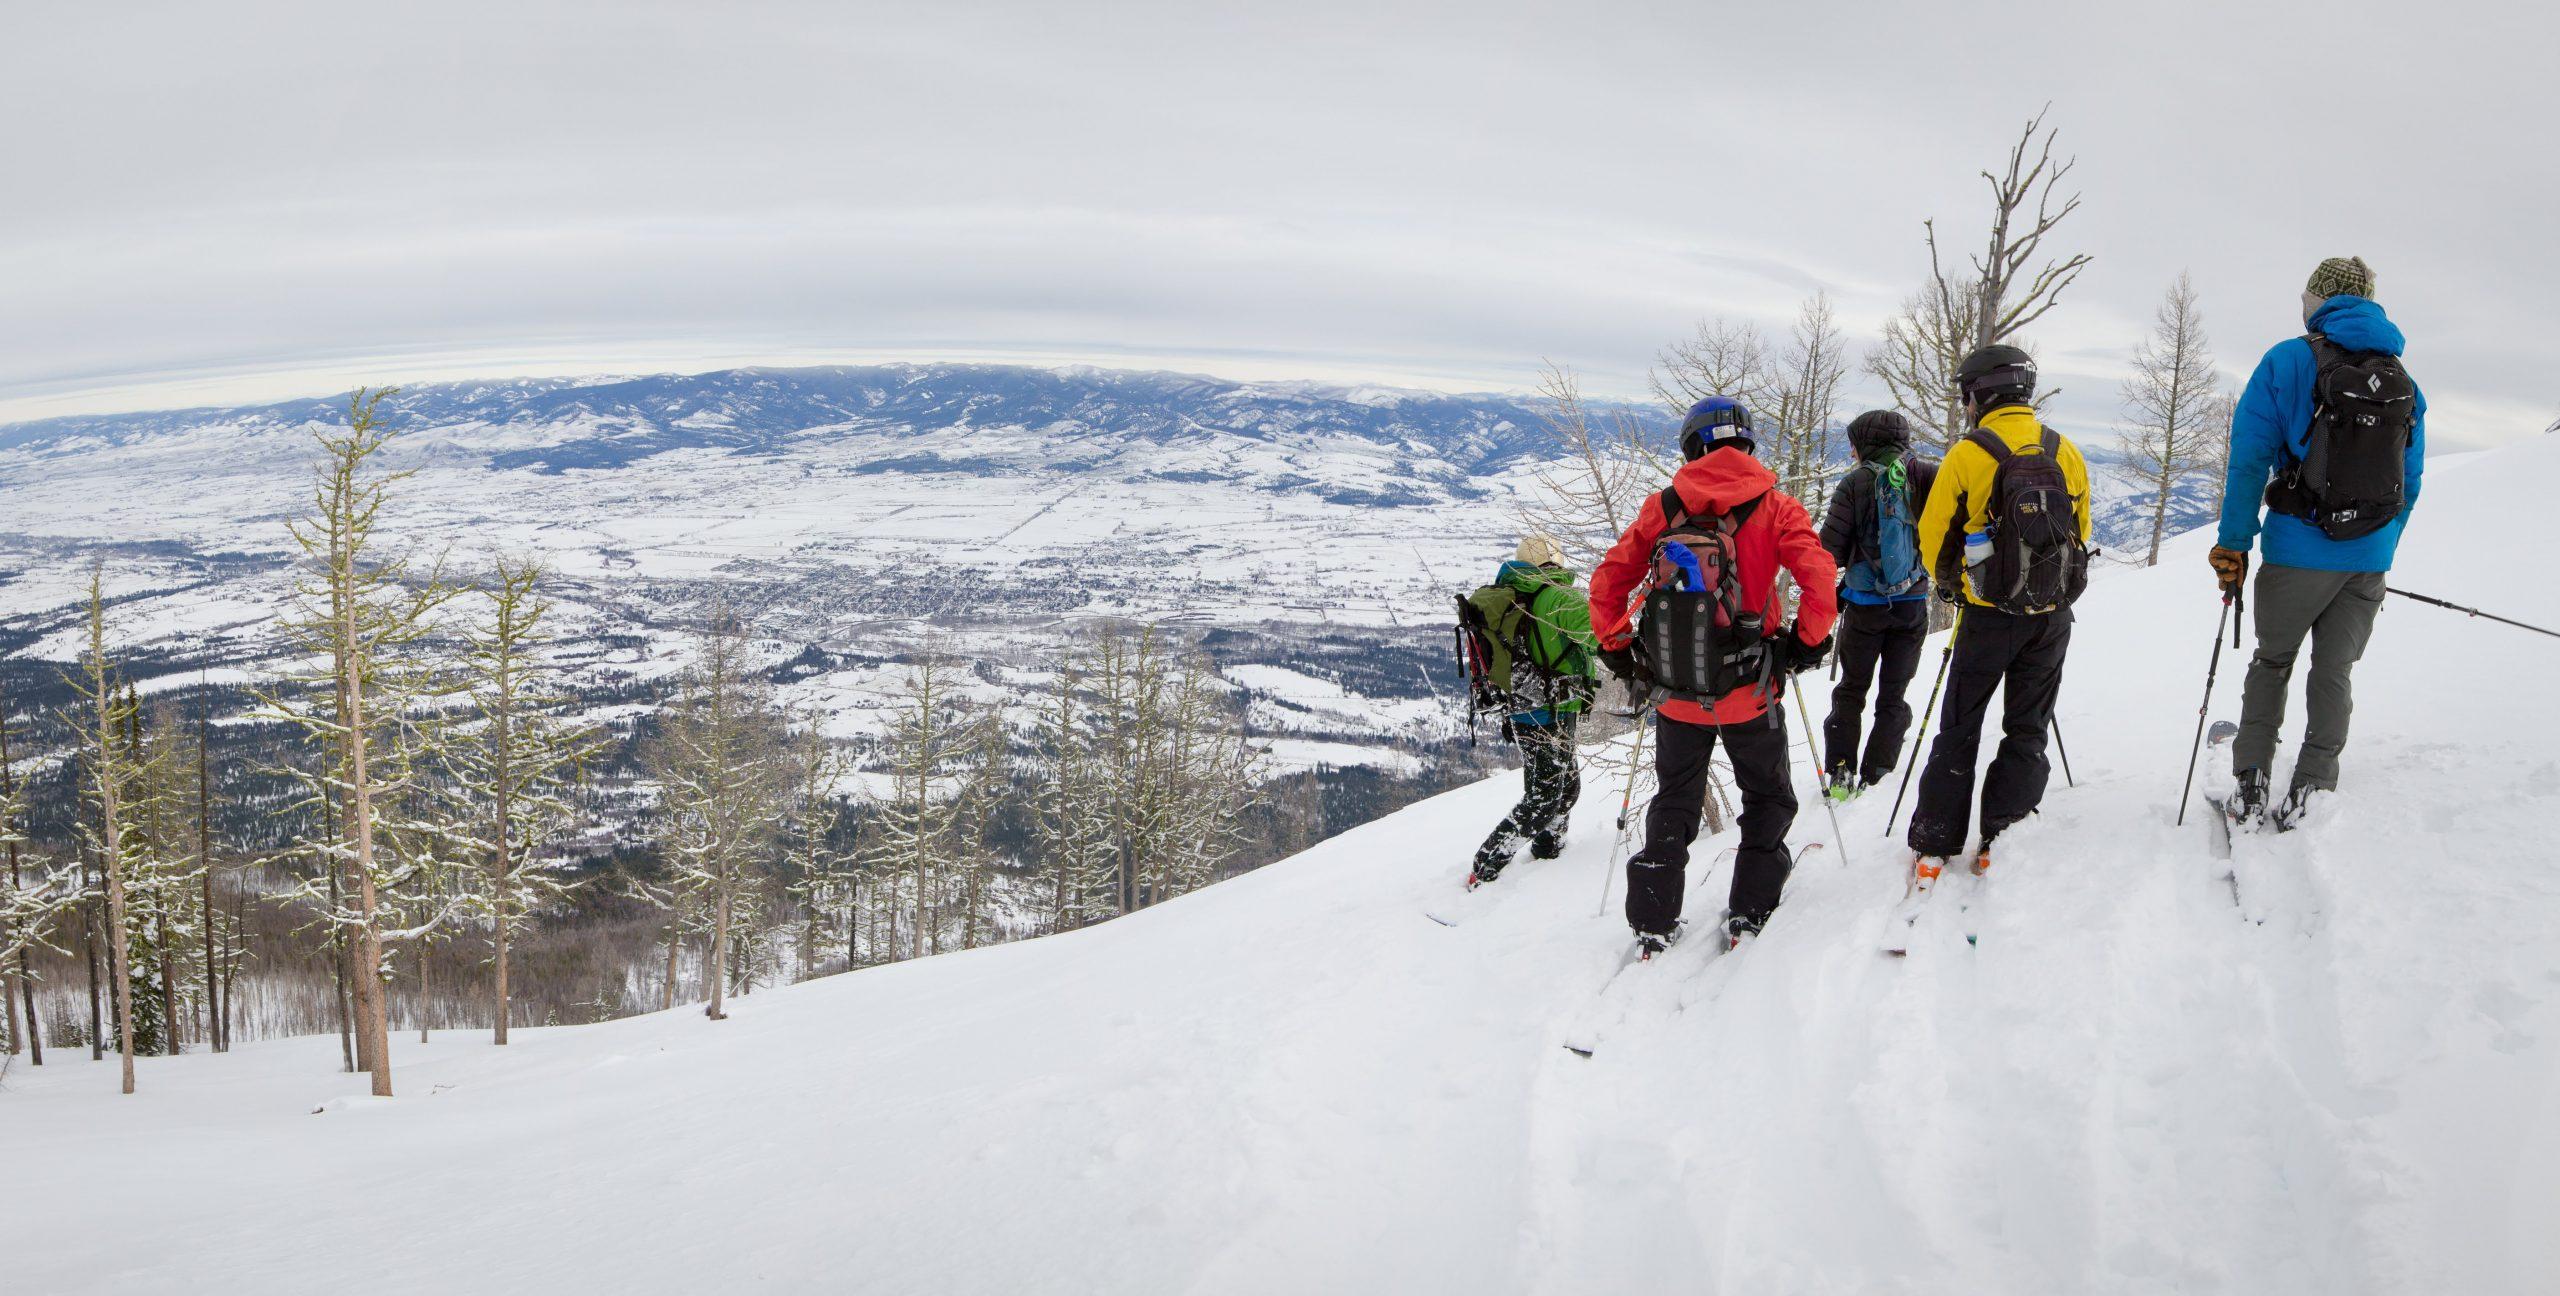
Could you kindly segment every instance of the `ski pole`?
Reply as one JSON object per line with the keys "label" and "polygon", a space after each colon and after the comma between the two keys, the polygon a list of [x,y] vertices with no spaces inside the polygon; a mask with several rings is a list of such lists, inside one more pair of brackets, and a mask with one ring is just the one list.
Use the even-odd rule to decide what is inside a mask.
{"label": "ski pole", "polygon": [[2553,637],[2560,638],[2559,632],[2483,612],[2476,609],[2396,588],[2386,586],[2386,592],[2449,610],[2461,612],[2476,618],[2483,618]]}
{"label": "ski pole", "polygon": [[2203,699],[2199,707],[2197,728],[2190,763],[2182,789],[2181,799],[2176,824],[2182,826],[2206,729],[2211,696],[2218,671],[2218,662],[2223,643],[2222,629],[2226,621],[2231,622],[2233,646],[2238,647],[2239,627],[2233,615],[2239,595],[2236,589],[2225,592],[2218,618]]}
{"label": "ski pole", "polygon": [[1623,849],[1632,801],[1632,791],[1641,768],[1644,745],[1651,728],[1651,716],[1639,721],[1637,738],[1631,750],[1628,772],[1622,791],[1621,807],[1616,820],[1616,832],[1604,876],[1604,887],[1594,917],[1605,917],[1608,900],[1620,862],[1619,853]]}
{"label": "ski pole", "polygon": [[1956,633],[1960,628],[1963,611],[1959,606],[1946,648],[1942,652],[1941,666],[1928,701],[1922,712],[1920,730],[1888,820],[1885,834],[1889,839],[1893,833],[1893,826],[1917,768],[1926,758],[1928,725],[1937,708],[1937,703],[1951,660]]}
{"label": "ski pole", "polygon": [[[1809,711],[1803,696],[1800,679],[1790,678],[1802,725],[1806,728],[1808,750],[1816,754],[1817,785],[1821,780],[1818,752],[1814,747]],[[1836,847],[1840,852],[1842,866],[1846,867],[1848,863],[1845,841],[1837,819],[1836,806],[1831,797],[1817,792],[1819,798],[1823,803],[1830,820]]]}
{"label": "ski pole", "polygon": [[2058,723],[2058,717],[2049,717],[2049,723],[2068,787],[2076,788],[2076,781],[2072,778],[2067,752]]}

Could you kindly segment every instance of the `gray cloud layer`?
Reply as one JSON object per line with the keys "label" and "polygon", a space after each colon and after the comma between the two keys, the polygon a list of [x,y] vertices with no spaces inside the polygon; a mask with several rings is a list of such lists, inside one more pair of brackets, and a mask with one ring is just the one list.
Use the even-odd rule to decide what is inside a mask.
{"label": "gray cloud layer", "polygon": [[955,352],[1516,384],[1547,356],[1631,392],[1653,351],[1707,313],[1780,320],[1816,284],[1864,331],[1920,276],[1919,219],[1971,234],[1982,205],[1976,170],[2048,99],[2088,195],[2068,240],[2100,260],[2035,337],[2084,425],[2113,418],[2112,380],[2162,287],[2192,268],[2225,366],[2243,374],[2263,345],[2299,329],[2295,294],[2318,257],[2352,250],[2373,261],[2451,439],[2482,443],[2537,430],[2560,410],[2556,330],[2538,297],[2560,268],[2554,84],[2542,66],[2560,31],[2548,5],[1970,5],[1156,5],[443,4],[57,5],[18,15],[0,65],[0,176],[0,419],[78,407],[166,404],[170,376],[252,376],[224,393],[325,389],[347,374],[663,367],[728,358]]}

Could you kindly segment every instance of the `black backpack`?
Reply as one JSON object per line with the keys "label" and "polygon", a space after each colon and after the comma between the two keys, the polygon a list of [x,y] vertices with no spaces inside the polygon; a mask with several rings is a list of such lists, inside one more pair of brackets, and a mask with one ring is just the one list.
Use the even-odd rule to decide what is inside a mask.
{"label": "black backpack", "polygon": [[2271,509],[2310,521],[2333,540],[2349,540],[2370,534],[2398,517],[2405,504],[2405,455],[2415,431],[2417,389],[2397,357],[2384,352],[2349,352],[2319,333],[2306,336],[2316,363],[2307,456],[2295,463],[2286,444],[2279,469],[2264,498]]}
{"label": "black backpack", "polygon": [[1674,489],[1663,491],[1659,506],[1667,523],[1657,540],[1636,638],[1653,678],[1664,693],[1707,706],[1732,690],[1764,680],[1767,666],[1761,614],[1743,611],[1737,564],[1736,533],[1758,506],[1757,498],[1728,513],[1693,520]]}
{"label": "black backpack", "polygon": [[2049,428],[2042,430],[2039,454],[2017,454],[1994,432],[1977,427],[1965,439],[1992,456],[1996,465],[1992,488],[1991,555],[1970,571],[1974,593],[1999,610],[2022,615],[2046,614],[2076,601],[2086,587],[2088,554],[2080,541],[2075,500],[2059,461],[2060,437]]}

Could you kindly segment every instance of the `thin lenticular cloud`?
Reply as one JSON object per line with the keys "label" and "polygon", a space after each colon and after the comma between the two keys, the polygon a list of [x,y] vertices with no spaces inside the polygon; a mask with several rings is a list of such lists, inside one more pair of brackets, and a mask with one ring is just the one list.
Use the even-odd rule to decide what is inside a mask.
{"label": "thin lenticular cloud", "polygon": [[[161,404],[181,389],[279,395],[325,389],[368,360],[447,373],[702,367],[729,357],[969,354],[1409,380],[1441,386],[1520,386],[1544,358],[1575,365],[1598,389],[1635,394],[1654,351],[1712,313],[1782,325],[1804,293],[1828,290],[1852,330],[1871,331],[1924,271],[1919,222],[1935,215],[1952,251],[1974,245],[1982,168],[2048,97],[2087,200],[2058,240],[2099,260],[2035,336],[2075,424],[2105,426],[2123,359],[2167,281],[2192,269],[2221,359],[2237,378],[2265,345],[2300,328],[2294,297],[2319,256],[2354,251],[2375,263],[2438,407],[2470,416],[2440,434],[2476,444],[2540,430],[2560,401],[2544,362],[2560,338],[2529,290],[2560,267],[2539,215],[2560,204],[2546,130],[2555,102],[2533,58],[2560,30],[2543,7],[2485,6],[2414,29],[2365,23],[2349,4],[2312,29],[2195,2],[2150,7],[2132,28],[2037,7],[2000,16],[1995,51],[1963,15],[1690,5],[1472,6],[1466,11],[1311,5],[1207,16],[1184,6],[1117,6],[1108,18],[1034,5],[760,5],[716,14],[681,4],[453,4],[406,13],[277,3],[149,12],[62,6],[21,18],[0,73],[13,201],[0,205],[0,417]],[[2390,32],[2390,95],[2361,101],[2337,72],[2368,61],[2376,31]],[[2402,182],[2338,174],[2341,140]]]}

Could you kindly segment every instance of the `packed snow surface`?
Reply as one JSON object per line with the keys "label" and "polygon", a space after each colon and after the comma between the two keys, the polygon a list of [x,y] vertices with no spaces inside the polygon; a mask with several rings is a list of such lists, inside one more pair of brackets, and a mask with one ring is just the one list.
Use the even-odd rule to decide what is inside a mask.
{"label": "packed snow surface", "polygon": [[[1841,812],[1843,840],[1810,857],[1764,937],[1731,956],[1695,940],[1631,975],[1593,1058],[1559,1048],[1621,956],[1616,913],[1597,915],[1617,795],[1594,778],[1564,859],[1520,864],[1486,892],[1458,894],[1467,855],[1516,791],[1502,778],[1413,807],[1254,874],[1099,929],[753,993],[721,1024],[690,1011],[518,1034],[506,1050],[464,1033],[395,1043],[401,1098],[367,1101],[326,1038],[141,1063],[141,1094],[118,1098],[112,1066],[71,1059],[9,1073],[0,1116],[11,1193],[0,1219],[8,1291],[306,1292],[864,1290],[990,1292],[2547,1292],[2560,1288],[2560,875],[2550,837],[2560,813],[2560,712],[2548,639],[2392,599],[2362,669],[2344,789],[2290,836],[2242,838],[2227,882],[2197,820],[2171,824],[2217,609],[2196,534],[2174,544],[2158,571],[2110,573],[2083,603],[2059,716],[2078,780],[2007,837],[1986,883],[1951,878],[1901,961],[1877,952],[1904,860],[1877,795]],[[2530,552],[2560,439],[2435,471],[2393,583],[2541,623],[2560,623],[2560,589],[2512,578],[2478,555]],[[1730,837],[1700,843],[1690,909],[1715,916]],[[2214,715],[2235,715],[2244,654],[2225,650]],[[1809,794],[1794,840],[1830,839]],[[1955,901],[1970,898],[1979,947],[1964,943]]]}

